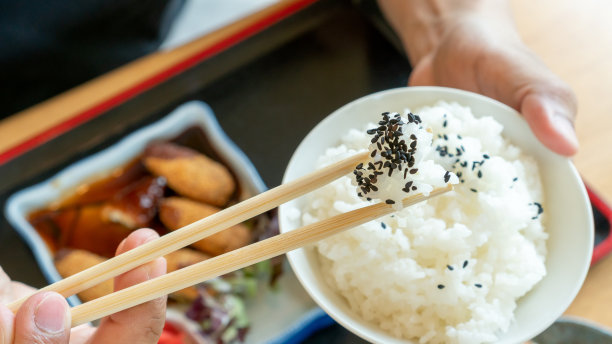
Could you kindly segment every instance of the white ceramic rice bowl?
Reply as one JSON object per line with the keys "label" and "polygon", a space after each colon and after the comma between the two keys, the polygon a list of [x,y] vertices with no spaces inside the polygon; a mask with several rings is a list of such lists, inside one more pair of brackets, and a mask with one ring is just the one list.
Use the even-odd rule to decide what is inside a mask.
{"label": "white ceramic rice bowl", "polygon": [[[401,111],[406,108],[416,109],[443,100],[470,107],[475,116],[490,115],[504,126],[503,135],[522,150],[536,159],[540,168],[547,209],[547,231],[550,235],[547,241],[546,276],[525,296],[519,300],[514,321],[507,332],[500,336],[498,343],[518,343],[532,338],[552,324],[565,310],[576,296],[586,276],[591,259],[593,242],[593,223],[590,203],[583,183],[571,161],[550,151],[537,140],[524,120],[515,110],[494,100],[474,93],[453,89],[437,87],[411,87],[388,90],[363,97],[348,104],[337,110],[322,121],[306,136],[294,153],[285,172],[283,183],[293,180],[313,170],[318,157],[323,154],[326,148],[336,146],[344,134],[351,128],[361,129],[378,114],[387,111]],[[366,322],[353,312],[345,300],[327,285],[320,271],[317,254],[313,249],[300,249],[288,253],[288,259],[301,283],[313,299],[332,317],[344,327],[368,341],[382,343],[404,343],[408,342],[388,335],[374,325]],[[281,232],[286,232],[301,226],[301,222],[288,215],[291,207],[303,208],[304,198],[299,198],[281,206],[279,210],[279,220]]]}

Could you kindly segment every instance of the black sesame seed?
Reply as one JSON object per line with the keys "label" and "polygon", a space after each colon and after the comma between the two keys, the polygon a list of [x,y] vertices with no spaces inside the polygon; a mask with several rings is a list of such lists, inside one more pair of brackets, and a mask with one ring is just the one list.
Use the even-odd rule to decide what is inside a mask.
{"label": "black sesame seed", "polygon": [[465,260],[462,266],[464,269],[468,266],[468,260]]}
{"label": "black sesame seed", "polygon": [[478,179],[479,178],[482,178],[482,172],[480,169],[477,174]]}
{"label": "black sesame seed", "polygon": [[359,163],[356,167],[356,169],[362,169],[363,167],[363,163]]}
{"label": "black sesame seed", "polygon": [[486,154],[483,154],[483,158],[488,159],[490,158],[490,156]]}
{"label": "black sesame seed", "polygon": [[448,180],[449,182],[451,175],[450,177],[450,172],[448,171],[447,170],[444,176],[444,182],[447,183],[448,183]]}
{"label": "black sesame seed", "polygon": [[378,188],[374,185],[370,185],[369,187],[374,191],[376,191],[374,192],[378,191]]}
{"label": "black sesame seed", "polygon": [[387,204],[395,204],[395,201],[391,200],[392,199],[388,199],[384,202]]}
{"label": "black sesame seed", "polygon": [[535,205],[537,208],[537,214],[531,218],[534,220],[538,218],[543,212],[543,208],[541,204],[537,202],[534,202],[529,204],[530,205]]}
{"label": "black sesame seed", "polygon": [[416,186],[412,186],[411,189],[412,190],[414,191],[418,188]]}
{"label": "black sesame seed", "polygon": [[408,168],[407,168],[405,169],[404,170],[404,174],[403,178],[406,179],[408,171]]}
{"label": "black sesame seed", "polygon": [[459,139],[462,139],[462,136],[461,135],[457,135],[458,140]]}
{"label": "black sesame seed", "polygon": [[370,155],[373,159],[376,155],[377,154],[377,150],[373,150]]}
{"label": "black sesame seed", "polygon": [[443,136],[444,140],[448,140],[448,137],[445,133]]}
{"label": "black sesame seed", "polygon": [[384,229],[386,229],[387,226],[386,225],[384,222],[381,222],[381,227]]}
{"label": "black sesame seed", "polygon": [[372,199],[368,197],[366,199],[367,201],[371,201]]}
{"label": "black sesame seed", "polygon": [[410,188],[412,186],[413,182],[414,181],[410,181],[405,184],[405,188]]}
{"label": "black sesame seed", "polygon": [[443,127],[446,127],[447,125],[447,120],[444,120],[443,125]]}
{"label": "black sesame seed", "polygon": [[538,214],[544,213],[543,212],[543,208],[540,203],[536,202],[534,202],[534,206],[535,204],[538,208]]}
{"label": "black sesame seed", "polygon": [[436,286],[438,287],[436,288],[440,289],[444,289],[446,287],[444,285],[440,284]]}
{"label": "black sesame seed", "polygon": [[477,190],[473,188],[470,188],[471,191],[475,193],[477,193]]}
{"label": "black sesame seed", "polygon": [[474,286],[478,288],[482,288],[482,285],[478,283],[474,284]]}
{"label": "black sesame seed", "polygon": [[449,265],[447,265],[448,270],[453,271],[454,270],[453,266]]}
{"label": "black sesame seed", "polygon": [[367,134],[370,134],[371,135],[376,133],[377,129],[373,128],[375,129],[371,129],[367,130]]}
{"label": "black sesame seed", "polygon": [[513,178],[513,182],[516,182],[518,179],[518,177],[514,177],[516,178]]}

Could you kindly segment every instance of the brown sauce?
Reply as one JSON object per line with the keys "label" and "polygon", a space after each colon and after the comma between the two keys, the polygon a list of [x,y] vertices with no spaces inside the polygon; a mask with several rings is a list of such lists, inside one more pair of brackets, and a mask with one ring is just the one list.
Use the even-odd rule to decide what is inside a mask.
{"label": "brown sauce", "polygon": [[[107,177],[80,186],[72,193],[55,205],[32,212],[27,218],[54,254],[62,248],[84,249],[105,257],[113,257],[119,243],[136,228],[147,227],[155,229],[162,235],[168,232],[157,217],[156,200],[176,194],[171,189],[164,186],[165,182],[147,171],[139,156],[133,161],[114,171]],[[240,185],[236,179],[235,175],[212,146],[202,130],[192,126],[170,142],[191,148],[225,165],[233,176],[237,186],[228,204],[236,203]],[[134,226],[126,226],[119,222],[109,220],[109,211],[121,209],[124,213],[134,215],[129,218],[134,220]]]}

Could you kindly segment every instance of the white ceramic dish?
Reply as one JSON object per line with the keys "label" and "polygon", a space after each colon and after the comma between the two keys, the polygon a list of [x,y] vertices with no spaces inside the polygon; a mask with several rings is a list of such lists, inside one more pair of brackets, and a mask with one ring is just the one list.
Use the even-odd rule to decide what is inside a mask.
{"label": "white ceramic dish", "polygon": [[[336,145],[349,128],[362,129],[366,123],[376,121],[376,116],[385,111],[402,111],[407,107],[413,109],[443,100],[470,106],[476,116],[490,115],[504,125],[503,135],[537,160],[541,172],[548,214],[547,230],[550,236],[547,242],[548,254],[546,262],[547,276],[524,297],[520,299],[515,314],[515,320],[508,331],[501,335],[499,343],[519,343],[533,337],[544,330],[559,317],[575,297],[585,278],[591,258],[593,241],[593,222],[587,194],[579,175],[569,159],[556,155],[543,146],[535,137],[522,117],[514,110],[494,100],[469,92],[446,88],[432,87],[412,87],[394,89],[373,94],[354,101],[337,110],[322,121],[306,136],[294,153],[285,173],[283,183],[290,181],[313,170],[317,157],[323,154],[325,149]],[[288,254],[289,261],[299,280],[313,299],[333,318],[345,327],[368,341],[382,343],[407,343],[384,333],[372,324],[367,323],[351,311],[346,301],[327,286],[320,272],[317,255],[312,248],[293,251]],[[290,207],[302,208],[304,197],[281,206],[279,213],[280,232],[286,232],[300,226],[299,220],[292,220],[287,214]]]}
{"label": "white ceramic dish", "polygon": [[[266,187],[252,164],[244,154],[223,132],[211,110],[205,103],[194,101],[183,105],[161,120],[134,132],[110,147],[68,167],[49,179],[39,184],[20,191],[11,196],[6,205],[5,212],[8,220],[30,247],[42,271],[50,284],[61,279],[53,264],[52,255],[41,238],[27,220],[27,215],[34,210],[41,208],[74,191],[75,187],[85,182],[95,180],[104,176],[114,169],[130,161],[142,152],[149,141],[157,140],[172,139],[188,128],[196,126],[202,129],[216,151],[225,161],[236,175],[241,188],[241,198],[246,198],[264,191]],[[247,313],[253,322],[247,338],[249,343],[283,343],[291,339],[294,335],[308,333],[312,324],[320,327],[321,322],[330,323],[327,317],[308,296],[298,282],[290,269],[286,269],[285,273],[281,276],[277,290],[264,290],[247,302]],[[79,299],[74,296],[68,299],[72,305],[80,304]]]}

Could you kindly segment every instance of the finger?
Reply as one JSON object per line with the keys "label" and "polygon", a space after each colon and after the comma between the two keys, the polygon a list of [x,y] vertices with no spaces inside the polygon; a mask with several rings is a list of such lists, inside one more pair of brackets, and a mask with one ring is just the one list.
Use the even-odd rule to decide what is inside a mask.
{"label": "finger", "polygon": [[408,86],[432,86],[436,85],[436,82],[433,71],[433,59],[432,55],[428,55],[423,58],[413,69],[410,74],[409,79]]}
{"label": "finger", "polygon": [[66,301],[60,294],[53,292],[41,292],[30,297],[20,308],[15,317],[14,338],[14,344],[44,344],[69,343],[70,325],[71,321],[69,307]]}
{"label": "finger", "polygon": [[11,301],[12,301],[12,288],[11,281],[9,277],[0,266],[0,303],[5,304]]}
{"label": "finger", "polygon": [[97,328],[93,327],[89,324],[82,324],[72,329],[70,335],[70,344],[80,344],[89,343],[90,337],[91,339],[97,329]]}
{"label": "finger", "polygon": [[530,93],[525,96],[521,103],[520,110],[536,136],[542,143],[555,152],[562,155],[569,156],[574,155],[578,149],[578,140],[574,129],[573,120],[572,105],[568,104],[572,100],[557,99],[546,94],[534,93]]}
{"label": "finger", "polygon": [[14,318],[14,314],[5,306],[0,304],[0,343],[13,343]]}
{"label": "finger", "polygon": [[491,52],[481,62],[482,69],[478,75],[479,87],[483,94],[503,102],[521,112],[536,136],[541,142],[556,153],[568,156],[575,154],[578,148],[578,142],[573,125],[577,107],[575,95],[567,85],[547,68],[534,54],[524,48],[511,52],[503,50]]}
{"label": "finger", "polygon": [[13,281],[11,282],[12,292],[12,297],[11,301],[20,299],[26,297],[30,296],[36,293],[36,289],[32,287],[20,282]]}
{"label": "finger", "polygon": [[[117,313],[103,319],[93,338],[92,343],[156,343],[160,336],[165,322],[166,297],[162,297]],[[165,274],[166,270],[166,262],[164,258],[160,258],[125,273],[115,278],[115,290],[120,290],[128,287]],[[117,255],[157,238],[158,234],[150,229],[141,229],[131,233],[118,247]]]}

